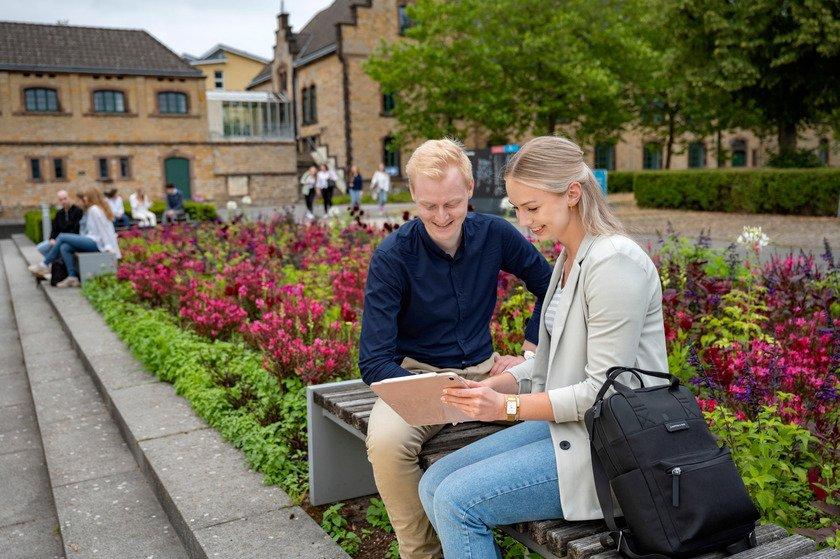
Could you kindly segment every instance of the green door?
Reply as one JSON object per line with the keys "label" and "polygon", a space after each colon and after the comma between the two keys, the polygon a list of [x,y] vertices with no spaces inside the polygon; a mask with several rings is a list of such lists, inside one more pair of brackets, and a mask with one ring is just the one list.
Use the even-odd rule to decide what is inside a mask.
{"label": "green door", "polygon": [[191,198],[190,172],[189,160],[185,158],[175,157],[165,159],[165,171],[166,183],[173,183],[187,200]]}

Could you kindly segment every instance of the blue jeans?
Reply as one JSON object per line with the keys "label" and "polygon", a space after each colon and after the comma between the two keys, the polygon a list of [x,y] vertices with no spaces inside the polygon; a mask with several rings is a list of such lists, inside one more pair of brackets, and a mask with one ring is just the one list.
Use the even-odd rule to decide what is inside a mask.
{"label": "blue jeans", "polygon": [[419,492],[423,506],[441,541],[445,558],[450,559],[485,559],[495,557],[501,559],[501,553],[494,540],[491,528],[498,526],[537,520],[562,518],[555,454],[547,422],[542,421],[528,421],[506,429],[471,444],[439,460],[426,471],[420,482]]}
{"label": "blue jeans", "polygon": [[69,233],[60,233],[56,239],[56,244],[52,246],[45,256],[44,264],[48,266],[60,256],[64,262],[69,276],[79,277],[75,262],[73,255],[78,252],[98,252],[99,249],[95,241],[88,237],[81,235]]}
{"label": "blue jeans", "polygon": [[41,256],[46,256],[49,251],[51,247],[49,240],[46,240],[41,242],[36,245],[37,250],[43,255]]}
{"label": "blue jeans", "polygon": [[354,207],[358,206],[360,203],[362,191],[360,190],[355,190],[351,189],[349,190],[351,202],[351,206]]}
{"label": "blue jeans", "polygon": [[388,191],[384,191],[380,189],[377,195],[377,199],[378,205],[382,208],[384,207],[387,201],[388,197]]}

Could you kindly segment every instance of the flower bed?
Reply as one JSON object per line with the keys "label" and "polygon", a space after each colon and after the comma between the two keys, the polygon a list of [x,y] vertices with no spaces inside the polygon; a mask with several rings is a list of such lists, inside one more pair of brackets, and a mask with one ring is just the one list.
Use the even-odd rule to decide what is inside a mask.
{"label": "flower bed", "polygon": [[[252,466],[297,498],[306,494],[304,384],[357,377],[357,347],[367,265],[376,244],[398,225],[375,229],[358,220],[341,226],[298,225],[282,217],[269,222],[189,225],[123,233],[120,243],[123,254],[117,280],[90,282],[84,291],[142,362],[191,401],[194,408],[247,455]],[[672,235],[650,250],[662,278],[665,321],[671,371],[693,388],[713,428],[732,449],[746,482],[765,519],[791,527],[821,531],[808,534],[825,540],[837,531],[838,366],[840,362],[840,302],[836,299],[840,274],[828,249],[821,267],[812,256],[794,255],[759,265],[757,257],[740,258],[734,250],[711,250],[703,237],[694,243]],[[523,325],[533,308],[533,297],[504,272],[498,282],[496,314],[490,327],[495,346],[504,354],[521,349]],[[543,247],[548,259],[553,260],[560,246]]]}

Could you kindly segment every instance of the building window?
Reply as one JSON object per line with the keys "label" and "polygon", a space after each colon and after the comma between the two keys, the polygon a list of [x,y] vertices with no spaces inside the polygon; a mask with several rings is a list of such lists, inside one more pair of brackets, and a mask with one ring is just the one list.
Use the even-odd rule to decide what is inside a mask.
{"label": "building window", "polygon": [[615,170],[615,154],[616,150],[615,143],[610,142],[608,143],[596,143],[595,150],[595,159],[594,157],[595,168],[611,170]]}
{"label": "building window", "polygon": [[214,73],[214,85],[215,89],[223,89],[224,87],[223,75],[223,71],[217,69]]}
{"label": "building window", "polygon": [[662,145],[657,142],[649,142],[644,145],[643,168],[653,170],[662,169]]}
{"label": "building window", "polygon": [[58,112],[59,108],[56,90],[44,88],[29,88],[24,91],[26,112]]}
{"label": "building window", "polygon": [[398,13],[398,29],[399,35],[404,35],[408,28],[409,28],[414,24],[408,15],[407,10],[407,6],[401,5],[397,7]]}
{"label": "building window", "polygon": [[743,139],[734,139],[731,143],[731,167],[747,167],[747,142]]}
{"label": "building window", "polygon": [[29,161],[30,179],[35,182],[43,182],[43,177],[41,165],[41,160],[36,158],[30,158]]}
{"label": "building window", "polygon": [[817,153],[818,156],[823,165],[828,166],[830,162],[830,155],[829,142],[827,138],[820,138]]}
{"label": "building window", "polygon": [[398,146],[395,145],[394,139],[392,136],[388,136],[383,139],[382,146],[382,161],[388,173],[394,176],[399,175],[401,166],[400,161],[400,152]]}
{"label": "building window", "polygon": [[98,158],[97,161],[98,178],[101,180],[107,180],[110,178],[110,174],[108,162],[108,158]]}
{"label": "building window", "polygon": [[131,179],[131,173],[130,158],[125,156],[119,158],[119,162],[120,178],[125,179]]}
{"label": "building window", "polygon": [[302,118],[303,124],[312,124],[317,122],[317,110],[316,85],[312,85],[302,90],[302,112],[303,110]]}
{"label": "building window", "polygon": [[119,91],[106,90],[94,91],[93,97],[94,105],[94,112],[101,113],[122,113],[126,112],[125,96],[123,92]]}
{"label": "building window", "polygon": [[66,170],[65,163],[64,159],[60,158],[53,158],[53,175],[55,181],[62,181],[66,180]]}
{"label": "building window", "polygon": [[390,93],[383,93],[382,96],[382,115],[389,116],[393,115],[394,110],[396,105],[396,100],[394,94]]}
{"label": "building window", "polygon": [[692,141],[688,147],[688,167],[693,168],[702,168],[706,167],[706,151],[705,144],[700,141]]}
{"label": "building window", "polygon": [[157,94],[158,104],[158,111],[162,114],[187,114],[188,110],[187,100],[187,96],[185,93],[177,92],[160,92]]}

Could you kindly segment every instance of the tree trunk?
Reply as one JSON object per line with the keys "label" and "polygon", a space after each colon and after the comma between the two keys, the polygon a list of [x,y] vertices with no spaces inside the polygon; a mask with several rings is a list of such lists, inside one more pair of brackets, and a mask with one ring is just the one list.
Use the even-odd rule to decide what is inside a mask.
{"label": "tree trunk", "polygon": [[716,157],[717,167],[720,168],[724,167],[725,161],[724,152],[722,142],[722,132],[719,128],[716,132]]}
{"label": "tree trunk", "polygon": [[546,135],[550,136],[554,135],[558,119],[556,113],[552,111],[548,114],[547,118],[546,129]]}
{"label": "tree trunk", "polygon": [[779,153],[790,152],[795,151],[797,146],[797,122],[780,121],[778,128],[778,135]]}
{"label": "tree trunk", "polygon": [[666,148],[666,154],[665,169],[669,170],[671,167],[671,162],[673,150],[673,146],[675,139],[675,117],[674,113],[670,112],[668,114],[669,123],[668,121],[668,136]]}

